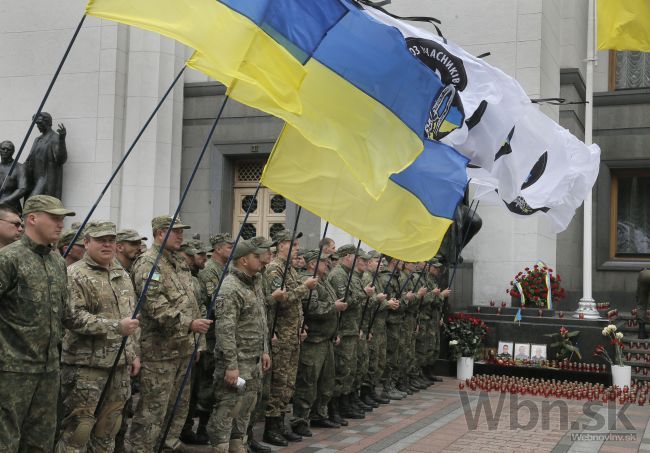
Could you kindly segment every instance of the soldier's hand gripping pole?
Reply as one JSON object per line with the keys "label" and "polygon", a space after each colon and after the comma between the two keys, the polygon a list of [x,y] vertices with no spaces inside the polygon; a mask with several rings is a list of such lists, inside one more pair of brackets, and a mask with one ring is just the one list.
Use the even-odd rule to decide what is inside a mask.
{"label": "soldier's hand gripping pole", "polygon": [[[291,242],[289,246],[288,254],[287,256],[281,284],[280,289],[284,289],[288,272],[291,265],[292,257],[292,252],[295,239],[297,232],[298,224],[301,212],[302,207],[298,206],[292,234]],[[270,334],[271,337],[276,334],[276,327],[279,308],[280,302],[276,301],[273,321],[272,328]]]}
{"label": "soldier's hand gripping pole", "polygon": [[[206,318],[212,320],[217,298],[230,265],[236,248],[242,234],[243,227],[247,222],[248,218],[259,192],[261,185],[261,181],[257,186],[255,191],[253,197],[248,204],[244,218],[241,223],[240,228],[233,243],[229,256],[224,266],[224,270],[220,278],[217,286],[212,294]],[[202,334],[200,334],[197,339],[195,335],[194,348],[186,369],[184,377],[176,397],[170,418],[168,419],[159,444],[158,452],[161,452],[170,429],[173,418],[179,405],[184,388],[186,386],[198,353],[199,341]],[[213,353],[213,351],[208,351],[208,353]]]}
{"label": "soldier's hand gripping pole", "polygon": [[[351,282],[353,274],[354,273],[359,251],[361,244],[361,240],[359,239],[349,274],[343,299],[344,303],[347,299],[350,289]],[[334,337],[335,339],[338,335],[338,332],[340,328],[341,320],[344,312],[339,312],[338,317],[336,333]]]}
{"label": "soldier's hand gripping pole", "polygon": [[[322,255],[324,244],[324,240],[326,237],[329,225],[329,222],[326,222],[324,229],[323,235],[321,240],[319,248],[319,252],[317,256],[316,265],[312,276],[314,279],[317,275],[318,269]],[[309,302],[311,299],[314,289],[310,289],[307,301],[306,309],[303,312],[303,320],[300,329],[300,333],[304,332],[305,326],[305,322],[309,309]]]}
{"label": "soldier's hand gripping pole", "polygon": [[[395,277],[397,269],[399,268],[400,261],[397,261],[394,267],[389,276],[389,279],[385,285],[383,292],[387,294],[387,298],[389,298],[389,287],[393,278]],[[381,304],[377,304],[375,308],[374,312],[369,322],[368,332],[366,334],[366,339],[368,339],[371,330],[375,320]]]}
{"label": "soldier's hand gripping pole", "polygon": [[[369,302],[371,296],[367,296],[362,312],[361,320],[359,324],[359,332],[361,335],[362,328]],[[381,254],[376,268],[373,274],[372,283],[371,281],[371,286],[374,287],[378,276],[379,270],[381,266],[381,262],[384,256],[385,255]],[[370,329],[368,329],[369,334]]]}
{"label": "soldier's hand gripping pole", "polygon": [[[414,288],[417,289],[418,286],[422,278],[428,271],[430,267],[431,263],[427,262],[424,267],[418,279],[415,284]],[[416,317],[416,326],[419,326],[420,314],[420,313],[422,309],[422,304],[426,295],[421,297],[418,306],[418,311]]]}

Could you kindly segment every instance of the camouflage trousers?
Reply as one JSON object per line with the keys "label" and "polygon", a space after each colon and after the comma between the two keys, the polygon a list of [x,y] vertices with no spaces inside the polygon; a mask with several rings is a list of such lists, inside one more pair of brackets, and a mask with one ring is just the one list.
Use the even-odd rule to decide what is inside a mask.
{"label": "camouflage trousers", "polygon": [[266,410],[266,417],[280,417],[285,411],[294,393],[296,377],[298,367],[300,348],[300,344],[297,340],[297,335],[295,340],[287,341],[278,341],[272,348],[272,362],[270,392]]}
{"label": "camouflage trousers", "polygon": [[38,452],[48,453],[52,451],[57,423],[57,400],[60,388],[60,373],[57,371],[45,373],[19,373],[0,371],[0,437],[0,451],[7,452],[33,453]]}
{"label": "camouflage trousers", "polygon": [[106,398],[98,417],[94,418],[94,413],[101,394],[106,384],[110,370],[108,369],[77,366],[63,364],[61,375],[61,391],[64,398],[63,403],[64,410],[61,434],[55,448],[55,453],[74,453],[79,451],[106,452],[113,452],[115,445],[115,438],[121,426],[123,408],[130,395],[130,379],[129,372],[126,366],[117,367],[106,394]]}
{"label": "camouflage trousers", "polygon": [[[327,412],[323,415],[320,408],[326,407],[334,392],[334,349],[331,341],[327,340],[316,343],[306,342],[302,343],[293,404],[293,415],[292,424],[295,425],[302,422],[308,423],[311,418],[326,418]],[[312,414],[312,407],[317,408],[316,414]]]}
{"label": "camouflage trousers", "polygon": [[432,344],[432,350],[428,360],[427,366],[433,366],[438,359],[440,354],[441,338],[441,330],[440,326],[441,312],[436,309],[433,314],[431,329],[433,339]]}
{"label": "camouflage trousers", "polygon": [[195,382],[196,388],[196,409],[205,412],[210,412],[214,406],[214,387],[213,383],[215,368],[215,357],[212,349],[206,351],[202,351],[199,361],[195,368],[196,370]]}
{"label": "camouflage trousers", "polygon": [[395,384],[399,381],[401,373],[400,367],[403,365],[403,356],[405,348],[405,335],[403,335],[404,323],[400,322],[390,322],[386,324],[386,365],[383,377],[384,383],[387,384],[391,383]]}
{"label": "camouflage trousers", "polygon": [[339,345],[334,347],[335,361],[335,384],[333,396],[338,397],[342,395],[347,395],[353,391],[353,383],[356,372],[358,335],[342,336]]}
{"label": "camouflage trousers", "polygon": [[241,392],[225,383],[224,379],[225,373],[225,368],[217,364],[215,371],[214,390],[215,406],[213,415],[208,422],[208,429],[213,445],[228,443],[231,439],[241,439],[245,438],[251,415],[255,409],[258,393],[262,384],[260,376],[246,379],[246,388]]}
{"label": "camouflage trousers", "polygon": [[381,328],[373,328],[374,332],[372,338],[368,344],[369,357],[368,364],[368,370],[363,381],[363,385],[374,389],[378,384],[384,372],[386,364],[386,339],[385,326],[381,326]]}
{"label": "camouflage trousers", "polygon": [[404,323],[405,349],[405,361],[402,370],[402,377],[412,376],[416,362],[415,358],[416,328],[416,315],[411,313],[407,313]]}
{"label": "camouflage trousers", "polygon": [[364,331],[363,338],[358,339],[357,352],[357,364],[355,376],[353,384],[353,390],[357,390],[361,388],[369,367],[369,342],[366,338],[366,335]]}
{"label": "camouflage trousers", "polygon": [[249,430],[252,429],[257,421],[261,421],[264,418],[269,398],[271,378],[271,369],[270,371],[265,372],[262,379],[262,382],[258,391],[256,405],[250,418],[249,425]]}
{"label": "camouflage trousers", "polygon": [[648,317],[647,312],[648,306],[648,302],[650,295],[650,270],[644,269],[639,273],[637,283],[637,308],[636,319],[641,322],[646,323],[648,322]]}
{"label": "camouflage trousers", "polygon": [[[190,355],[175,359],[156,361],[143,361],[140,373],[140,398],[133,419],[128,441],[133,452],[145,452],[154,451],[166,423],[170,415],[187,368]],[[186,385],[183,390],[179,404],[171,424],[167,439],[166,444],[172,446],[178,443],[178,438],[187,415],[190,392],[190,386]]]}
{"label": "camouflage trousers", "polygon": [[429,365],[433,353],[434,341],[435,341],[433,329],[433,321],[429,318],[421,315],[418,331],[416,335],[416,367],[418,371],[422,368]]}

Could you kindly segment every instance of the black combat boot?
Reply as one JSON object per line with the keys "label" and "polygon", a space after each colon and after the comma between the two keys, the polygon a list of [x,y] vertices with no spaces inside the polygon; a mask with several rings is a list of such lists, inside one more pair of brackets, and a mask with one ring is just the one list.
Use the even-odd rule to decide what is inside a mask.
{"label": "black combat boot", "polygon": [[197,410],[197,414],[199,415],[199,422],[195,436],[197,443],[201,445],[205,445],[209,444],[209,436],[207,430],[207,426],[211,413],[200,410]]}
{"label": "black combat boot", "polygon": [[293,433],[303,437],[312,437],[313,433],[310,431],[307,423],[303,421],[301,421],[291,426],[291,431],[292,429]]}
{"label": "black combat boot", "polygon": [[289,428],[285,422],[285,417],[283,412],[280,418],[280,427],[281,433],[286,440],[290,442],[299,442],[303,440],[301,435],[294,433],[291,428]]}
{"label": "black combat boot", "polygon": [[638,339],[647,339],[647,333],[645,329],[645,322],[639,321],[638,320],[639,330],[638,335]]}
{"label": "black combat boot", "polygon": [[371,412],[373,411],[373,407],[369,405],[366,404],[362,401],[361,400],[357,391],[353,391],[350,395],[351,395],[351,400],[353,405],[359,409],[364,412]]}
{"label": "black combat boot", "polygon": [[334,422],[331,418],[329,419],[324,418],[320,418],[318,419],[314,419],[310,420],[310,425],[311,427],[322,428],[326,428],[331,429],[335,428],[339,428],[342,426],[338,423]]}
{"label": "black combat boot", "polygon": [[369,392],[369,396],[375,401],[379,404],[389,404],[391,399],[382,397],[380,395],[376,393],[374,386],[370,388]]}
{"label": "black combat boot", "polygon": [[254,453],[269,453],[273,450],[271,448],[260,443],[254,439],[253,429],[251,424],[248,429],[247,434],[247,439],[248,449]]}
{"label": "black combat boot", "polygon": [[329,420],[341,426],[348,426],[348,422],[341,417],[339,410],[339,397],[332,397],[328,404],[328,408]]}
{"label": "black combat boot", "polygon": [[283,423],[279,417],[265,417],[265,427],[263,435],[263,441],[272,445],[279,446],[288,446],[288,442],[282,434],[281,429],[281,424]]}
{"label": "black combat boot", "polygon": [[191,445],[195,445],[199,444],[197,441],[195,433],[192,430],[192,424],[185,423],[179,437],[183,443]]}
{"label": "black combat boot", "polygon": [[371,396],[369,387],[365,386],[362,386],[360,391],[361,393],[360,400],[365,404],[372,407],[373,408],[377,408],[379,407],[379,403],[374,400]]}
{"label": "black combat boot", "polygon": [[364,419],[365,417],[364,413],[355,408],[351,403],[351,395],[342,395],[339,399],[339,405],[340,415],[345,418],[352,419]]}

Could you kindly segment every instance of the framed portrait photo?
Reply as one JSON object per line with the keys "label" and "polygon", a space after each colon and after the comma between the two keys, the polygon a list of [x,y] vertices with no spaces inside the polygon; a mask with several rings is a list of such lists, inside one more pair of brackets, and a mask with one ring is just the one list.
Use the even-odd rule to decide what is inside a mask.
{"label": "framed portrait photo", "polygon": [[499,341],[498,348],[498,355],[505,358],[506,354],[509,358],[512,358],[513,350],[513,342],[503,341]]}
{"label": "framed portrait photo", "polygon": [[539,361],[546,360],[547,358],[547,346],[544,344],[531,344],[531,360],[535,361]]}
{"label": "framed portrait photo", "polygon": [[526,360],[530,359],[530,344],[528,343],[515,343],[514,348],[514,356],[515,360]]}

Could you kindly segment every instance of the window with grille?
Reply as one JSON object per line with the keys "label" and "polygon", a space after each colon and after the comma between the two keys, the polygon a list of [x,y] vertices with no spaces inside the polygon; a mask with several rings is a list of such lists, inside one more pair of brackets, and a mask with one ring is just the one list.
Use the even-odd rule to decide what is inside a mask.
{"label": "window with grille", "polygon": [[610,90],[614,89],[616,90],[631,89],[650,88],[650,53],[634,51],[610,51]]}
{"label": "window with grille", "polygon": [[236,184],[241,185],[242,183],[255,184],[260,180],[264,166],[264,161],[256,160],[258,161],[242,161],[237,164],[236,169],[235,180]]}

